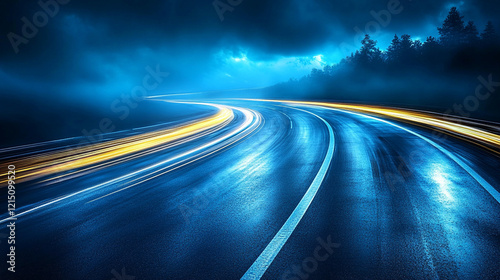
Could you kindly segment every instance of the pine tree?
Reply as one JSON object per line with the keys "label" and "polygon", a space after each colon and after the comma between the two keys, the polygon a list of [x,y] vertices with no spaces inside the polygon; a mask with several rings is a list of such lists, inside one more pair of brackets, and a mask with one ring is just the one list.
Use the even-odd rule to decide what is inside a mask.
{"label": "pine tree", "polygon": [[451,46],[455,46],[463,43],[464,39],[464,25],[463,16],[461,16],[456,7],[452,7],[441,28],[438,28],[439,33],[441,37],[440,36],[440,40],[444,45]]}
{"label": "pine tree", "polygon": [[327,76],[332,76],[334,75],[334,71],[335,69],[333,65],[326,65],[323,69],[324,74]]}
{"label": "pine tree", "polygon": [[407,51],[411,49],[413,43],[411,39],[411,36],[407,34],[405,34],[401,36],[401,40],[400,47],[402,51]]}
{"label": "pine tree", "polygon": [[376,48],[376,43],[378,42],[370,38],[370,37],[367,33],[364,38],[361,43],[362,43],[361,51],[362,55],[363,53],[368,54],[372,53]]}
{"label": "pine tree", "polygon": [[324,78],[325,76],[325,74],[321,69],[313,68],[310,74],[310,78],[316,80],[320,80]]}
{"label": "pine tree", "polygon": [[399,60],[400,50],[400,44],[401,44],[400,40],[396,34],[395,34],[390,46],[389,46],[387,50],[388,60],[391,61],[397,61]]}
{"label": "pine tree", "polygon": [[475,25],[472,21],[469,21],[467,25],[464,30],[465,40],[468,44],[476,44],[479,40],[479,34],[477,29]]}
{"label": "pine tree", "polygon": [[434,52],[438,49],[440,45],[436,38],[432,36],[429,36],[424,43],[422,48],[424,53],[429,53]]}
{"label": "pine tree", "polygon": [[423,47],[423,43],[418,39],[414,41],[413,44],[414,53],[417,55],[420,55],[422,53]]}
{"label": "pine tree", "polygon": [[413,58],[414,53],[413,42],[410,35],[406,34],[405,34],[401,36],[400,49],[400,60],[403,61],[407,61]]}
{"label": "pine tree", "polygon": [[493,25],[491,21],[488,21],[488,22],[485,29],[481,35],[481,38],[483,42],[487,44],[491,44],[498,43],[498,37],[495,30]]}
{"label": "pine tree", "polygon": [[372,62],[379,62],[381,59],[381,53],[380,48],[376,47],[377,41],[371,39],[369,35],[367,33],[364,38],[361,43],[362,43],[362,46],[359,52],[355,53],[358,59],[356,60],[362,64],[368,64]]}
{"label": "pine tree", "polygon": [[442,57],[441,46],[436,38],[432,36],[428,36],[422,47],[422,61],[427,68],[431,69],[435,68],[436,64]]}

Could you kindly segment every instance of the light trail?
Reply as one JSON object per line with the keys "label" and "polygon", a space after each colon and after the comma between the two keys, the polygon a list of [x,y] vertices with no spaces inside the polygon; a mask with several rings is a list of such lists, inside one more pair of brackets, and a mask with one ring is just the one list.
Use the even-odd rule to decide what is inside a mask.
{"label": "light trail", "polygon": [[[234,116],[232,112],[227,106],[203,103],[192,103],[216,107],[220,111],[211,117],[175,128],[146,133],[86,146],[28,156],[9,162],[18,166],[18,179],[24,181],[51,174],[74,170],[70,175],[77,173],[79,168],[87,167],[86,171],[93,168],[96,163],[101,163],[96,167],[102,167],[112,160],[111,164],[115,164],[128,158],[132,155],[152,149],[183,138],[193,137],[195,140],[204,131],[219,129],[230,121]],[[256,101],[273,102],[320,106],[358,112],[387,117],[433,127],[462,137],[469,141],[485,143],[494,147],[494,152],[500,155],[500,135],[471,126],[450,121],[427,113],[396,108],[391,108],[375,106],[334,103],[284,100],[242,99]],[[180,104],[185,102],[176,101]],[[6,183],[4,179],[1,183]]]}
{"label": "light trail", "polygon": [[460,166],[472,176],[499,204],[500,202],[500,192],[498,191],[480,175],[463,160],[458,156],[455,155],[440,145],[426,137],[409,129],[403,127],[393,123],[386,120],[380,119],[375,117],[339,109],[331,109],[334,110],[339,111],[360,116],[367,118],[373,119],[393,126],[405,131],[422,139],[439,150],[444,154],[450,158]]}
{"label": "light trail", "polygon": [[[73,149],[27,157],[8,163],[16,166],[19,175],[15,178],[27,180],[42,176],[71,170],[88,166],[149,149],[184,138],[201,133],[202,132],[229,123],[234,117],[233,111],[226,106],[203,103],[192,103],[194,104],[212,106],[220,110],[215,115],[192,123],[177,127],[128,137]],[[5,180],[0,182],[5,184]],[[2,177],[7,174],[1,174]]]}
{"label": "light trail", "polygon": [[[122,191],[162,175],[215,153],[239,141],[247,136],[260,126],[263,120],[262,116],[258,113],[254,111],[242,108],[227,106],[223,107],[229,110],[237,110],[241,112],[246,120],[242,123],[232,130],[216,139],[195,148],[146,167],[107,181],[61,197],[55,199],[21,212],[12,217],[0,220],[0,224],[7,222],[12,218],[17,218],[54,204],[73,197],[111,184],[115,184],[125,180],[130,180],[129,183],[134,182],[133,184],[121,189],[115,191],[88,202],[92,202]],[[136,175],[142,174],[147,171],[147,175],[143,175],[133,179],[132,178]],[[216,146],[227,140],[230,140],[222,146]],[[170,165],[163,167],[166,164]],[[174,161],[181,160],[178,162]]]}
{"label": "light trail", "polygon": [[[388,117],[396,119],[429,126],[453,133],[467,139],[472,140],[490,145],[500,150],[500,135],[477,128],[447,120],[426,113],[396,108],[391,108],[375,106],[320,102],[297,101],[285,100],[241,99],[243,100],[269,102],[287,103],[294,104],[311,105],[334,108],[371,114]],[[498,151],[493,151],[498,154]]]}
{"label": "light trail", "polygon": [[[67,180],[106,168],[125,162],[130,160],[137,159],[144,156],[149,155],[175,147],[189,142],[200,138],[216,132],[221,128],[217,126],[215,127],[204,131],[195,135],[189,136],[180,140],[169,143],[143,151],[135,153],[122,157],[121,157],[95,165],[90,166],[57,176],[47,178],[39,183],[58,183]],[[220,125],[224,126],[225,124]]]}
{"label": "light trail", "polygon": [[[124,178],[129,178],[133,175],[150,170],[166,163],[180,159],[190,154],[193,154],[208,149],[205,153],[199,154],[159,169],[137,178],[128,181],[130,183],[134,183],[128,186],[87,202],[90,203],[130,188],[163,175],[174,170],[199,160],[215,153],[234,144],[247,136],[260,126],[262,119],[261,115],[251,110],[234,107],[229,108],[242,112],[245,118],[245,121],[237,127],[226,134],[210,142],[158,163],[153,164],[138,171],[136,171],[124,176]],[[215,146],[218,144],[235,137],[230,142],[219,147]]]}

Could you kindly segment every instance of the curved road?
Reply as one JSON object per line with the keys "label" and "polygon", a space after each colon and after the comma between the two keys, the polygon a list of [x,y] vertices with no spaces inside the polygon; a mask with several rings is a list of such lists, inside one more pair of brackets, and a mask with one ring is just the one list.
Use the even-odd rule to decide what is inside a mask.
{"label": "curved road", "polygon": [[[212,119],[208,116],[184,124],[168,125],[114,133],[90,150],[77,146],[78,138],[0,150],[2,172],[12,162],[24,169],[16,185],[16,273],[8,272],[5,260],[0,267],[1,279],[345,279],[499,279],[500,273],[500,204],[498,200],[500,159],[495,152],[450,136],[442,142],[431,130],[410,124],[367,115],[363,113],[296,103],[231,100],[218,102],[220,112],[233,112]],[[4,256],[8,251],[5,226],[9,223],[7,210],[2,206],[0,238],[0,250]],[[69,168],[53,170],[49,168],[54,161]],[[7,205],[6,195],[2,195],[0,205]],[[211,106],[197,103],[191,106]],[[116,148],[125,143],[126,149]]]}

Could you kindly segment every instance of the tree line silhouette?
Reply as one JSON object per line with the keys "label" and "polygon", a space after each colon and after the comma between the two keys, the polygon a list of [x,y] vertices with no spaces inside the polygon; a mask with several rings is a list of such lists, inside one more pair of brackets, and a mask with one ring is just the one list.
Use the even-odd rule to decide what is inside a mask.
{"label": "tree line silhouette", "polygon": [[488,22],[481,33],[472,21],[464,22],[464,18],[454,6],[449,12],[441,27],[438,28],[439,39],[429,35],[424,42],[412,39],[409,34],[395,35],[387,50],[383,51],[377,46],[377,42],[367,33],[361,43],[361,48],[335,65],[328,65],[321,69],[313,69],[310,74],[300,79],[294,79],[274,87],[277,93],[285,91],[292,95],[307,95],[306,92],[320,98],[355,101],[367,101],[415,105],[445,107],[450,106],[451,98],[458,96],[458,100],[474,91],[478,75],[486,75],[493,74],[495,81],[500,79],[500,40],[491,21]]}
{"label": "tree line silhouette", "polygon": [[450,11],[442,26],[438,28],[439,38],[430,36],[423,42],[419,40],[413,40],[409,34],[395,35],[387,51],[382,51],[377,47],[377,43],[367,33],[361,43],[361,48],[354,53],[344,59],[337,65],[328,65],[322,69],[313,69],[309,77],[314,79],[323,76],[334,76],[336,71],[346,66],[365,69],[402,71],[419,69],[436,72],[442,71],[453,72],[478,70],[483,71],[494,71],[498,69],[500,40],[491,21],[488,22],[483,32],[479,33],[473,21],[469,21],[465,26],[463,18],[455,6]]}

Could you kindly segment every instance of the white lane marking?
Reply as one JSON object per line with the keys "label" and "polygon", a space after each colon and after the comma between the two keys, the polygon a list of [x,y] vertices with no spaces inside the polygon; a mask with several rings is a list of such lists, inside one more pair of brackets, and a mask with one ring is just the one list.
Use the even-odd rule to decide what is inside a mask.
{"label": "white lane marking", "polygon": [[403,130],[416,136],[424,140],[439,150],[454,161],[471,175],[498,203],[500,203],[500,193],[490,184],[476,172],[467,164],[462,160],[460,156],[455,155],[435,142],[424,136],[420,134],[391,122],[371,116],[353,112],[344,110],[325,107],[319,107],[324,108],[331,110],[339,111],[364,117],[372,119],[389,124],[393,126]]}
{"label": "white lane marking", "polygon": [[[291,118],[285,113],[268,106],[256,105],[256,106],[275,111],[283,115],[289,119],[290,125],[290,129],[293,129],[293,123]],[[279,105],[275,105],[277,106],[285,108],[290,108],[290,107]],[[293,108],[291,109],[295,109],[297,108]]]}
{"label": "white lane marking", "polygon": [[[293,123],[291,117],[287,114],[283,112],[273,109],[273,110],[277,111],[282,114],[286,116],[289,119],[290,123],[290,129],[293,129]],[[289,108],[296,109],[298,108],[288,107],[289,106],[275,105],[277,106],[285,108]]]}
{"label": "white lane marking", "polygon": [[303,111],[313,115],[324,122],[328,129],[330,138],[328,150],[320,169],[310,186],[294,210],[285,223],[252,265],[240,279],[260,279],[266,271],[299,223],[300,222],[318,191],[325,177],[331,162],[334,152],[335,143],[333,130],[328,122],[314,113],[296,108],[292,108],[294,109]]}
{"label": "white lane marking", "polygon": [[289,120],[290,124],[290,129],[293,129],[293,124],[292,120],[286,113],[279,111],[277,112],[279,112],[286,116]]}
{"label": "white lane marking", "polygon": [[[225,106],[225,107],[238,110],[242,112],[245,116],[245,122],[236,129],[225,135],[199,147],[185,152],[181,154],[165,160],[150,166],[143,168],[139,170],[99,184],[55,199],[38,206],[19,213],[14,216],[0,220],[0,224],[10,221],[13,218],[17,218],[37,210],[85,192],[96,189],[111,183],[116,183],[123,180],[131,177],[136,174],[149,170],[156,167],[191,154],[209,147],[221,142],[237,134],[247,128],[251,126],[255,118],[260,119],[259,115],[252,113],[252,111],[241,108],[234,107],[230,106]],[[209,104],[216,107],[221,105],[215,105]]]}

